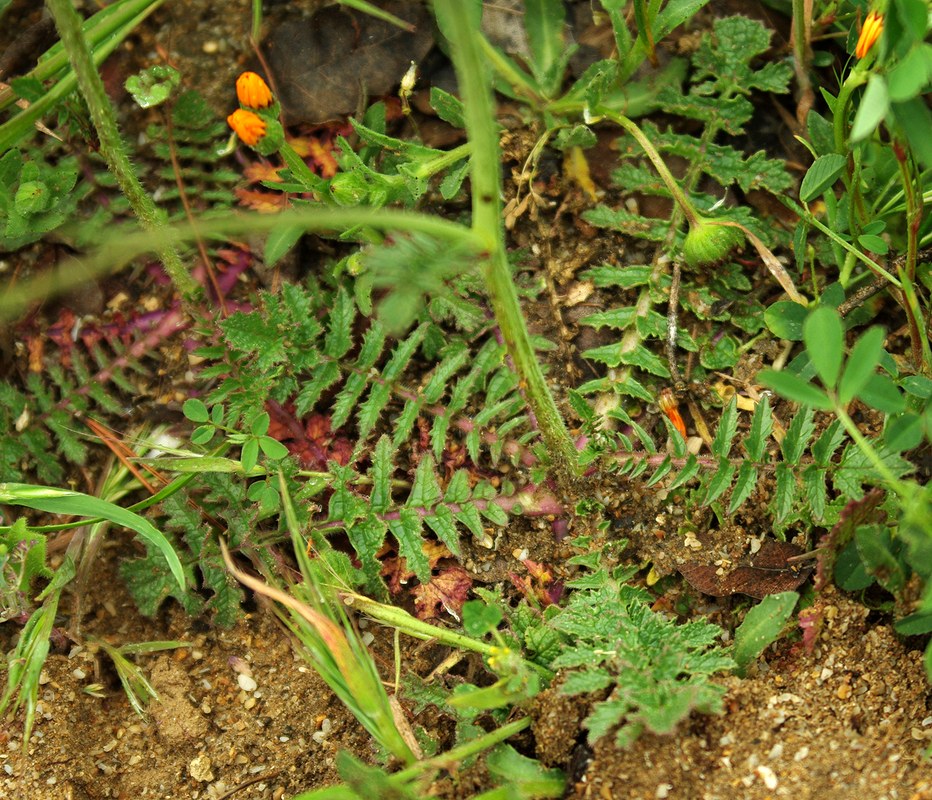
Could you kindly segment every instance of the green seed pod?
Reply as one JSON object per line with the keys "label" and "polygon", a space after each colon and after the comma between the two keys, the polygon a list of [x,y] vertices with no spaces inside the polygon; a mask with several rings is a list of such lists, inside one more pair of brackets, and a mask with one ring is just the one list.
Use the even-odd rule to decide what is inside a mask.
{"label": "green seed pod", "polygon": [[683,243],[683,254],[686,264],[691,267],[696,267],[720,262],[736,247],[744,241],[744,235],[740,228],[721,224],[703,217],[699,217],[696,223],[691,225]]}

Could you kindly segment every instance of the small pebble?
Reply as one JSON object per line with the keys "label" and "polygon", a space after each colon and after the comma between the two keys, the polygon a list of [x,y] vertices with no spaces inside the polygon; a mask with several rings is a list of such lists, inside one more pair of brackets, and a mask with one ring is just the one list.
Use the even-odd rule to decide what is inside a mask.
{"label": "small pebble", "polygon": [[250,675],[241,672],[237,677],[237,683],[242,690],[246,692],[251,692],[255,691],[258,685],[255,679]]}
{"label": "small pebble", "polygon": [[212,771],[212,763],[208,756],[201,755],[193,759],[188,766],[188,772],[192,779],[202,783],[206,783],[214,780],[214,775]]}
{"label": "small pebble", "polygon": [[769,766],[761,765],[756,768],[756,773],[761,779],[768,790],[774,790],[778,785],[778,780],[773,770]]}

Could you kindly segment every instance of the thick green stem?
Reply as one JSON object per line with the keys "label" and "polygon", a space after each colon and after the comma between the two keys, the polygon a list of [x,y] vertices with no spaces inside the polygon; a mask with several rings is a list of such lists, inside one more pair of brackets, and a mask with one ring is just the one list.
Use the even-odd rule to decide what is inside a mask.
{"label": "thick green stem", "polygon": [[[862,60],[854,68],[843,83],[835,102],[833,112],[833,129],[836,152],[847,158],[847,167],[843,175],[843,179],[851,200],[849,218],[849,230],[852,240],[856,241],[860,231],[860,226],[857,211],[863,207],[860,195],[858,175],[859,171],[859,160],[852,151],[849,140],[848,109],[854,90],[866,83],[869,77]],[[849,252],[840,270],[839,281],[844,287],[850,283],[854,260]]]}
{"label": "thick green stem", "polygon": [[834,141],[836,152],[842,155],[848,155],[847,116],[847,110],[854,90],[867,82],[868,74],[865,70],[855,67],[844,82],[835,101],[833,115],[833,123]]}
{"label": "thick green stem", "polygon": [[501,201],[501,171],[498,132],[487,62],[483,57],[475,22],[470,11],[472,4],[456,0],[434,0],[435,10],[444,33],[449,39],[463,101],[467,132],[473,148],[471,172],[473,217],[472,228],[481,240],[486,251],[482,266],[484,280],[498,324],[529,404],[534,414],[551,457],[556,476],[563,485],[569,485],[580,473],[578,453],[543,375],[522,314],[506,253]]}
{"label": "thick green stem", "polygon": [[[164,224],[151,197],[142,186],[129,160],[126,149],[119,132],[115,113],[93,61],[92,55],[83,34],[81,20],[70,0],[47,0],[48,7],[53,17],[64,48],[68,54],[80,89],[87,103],[100,143],[100,150],[120,187],[143,226],[150,231],[160,231]],[[167,273],[179,291],[186,297],[194,295],[200,288],[183,264],[175,248],[169,244],[160,248],[160,255]]]}
{"label": "thick green stem", "polygon": [[[339,594],[343,602],[369,617],[394,628],[408,635],[425,641],[434,640],[453,648],[479,653],[485,657],[493,656],[497,650],[496,646],[448,629],[435,626],[417,619],[404,610],[394,606],[383,604],[359,594],[347,591]],[[524,661],[525,666],[533,670],[548,680],[553,679],[553,672],[531,661]]]}
{"label": "thick green stem", "polygon": [[419,762],[390,776],[388,780],[391,784],[402,786],[413,779],[434,769],[449,769],[465,759],[480,753],[507,739],[525,729],[529,727],[532,721],[530,717],[523,718],[507,723],[499,728],[434,757]]}
{"label": "thick green stem", "polygon": [[797,79],[799,93],[797,111],[797,120],[801,126],[805,126],[807,116],[813,102],[814,96],[809,71],[812,57],[811,38],[811,32],[813,8],[813,0],[792,0],[792,23],[794,66]]}

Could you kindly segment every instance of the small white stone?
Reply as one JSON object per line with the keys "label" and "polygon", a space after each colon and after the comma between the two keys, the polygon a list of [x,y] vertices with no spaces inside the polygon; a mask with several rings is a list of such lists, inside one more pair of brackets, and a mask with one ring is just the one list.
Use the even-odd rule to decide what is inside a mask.
{"label": "small white stone", "polygon": [[761,779],[768,790],[774,790],[778,785],[778,780],[773,770],[769,767],[765,765],[759,765],[755,770],[757,774]]}
{"label": "small white stone", "polygon": [[246,692],[251,692],[255,691],[258,685],[256,681],[252,676],[242,673],[237,675],[237,683],[242,690]]}

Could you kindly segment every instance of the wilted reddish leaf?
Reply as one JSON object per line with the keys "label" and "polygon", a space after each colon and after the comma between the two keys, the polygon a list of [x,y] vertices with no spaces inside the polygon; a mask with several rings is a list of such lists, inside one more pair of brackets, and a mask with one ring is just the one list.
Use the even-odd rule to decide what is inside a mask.
{"label": "wilted reddish leaf", "polygon": [[416,613],[418,618],[425,619],[439,616],[441,607],[458,620],[472,586],[472,580],[464,568],[455,565],[442,570],[425,585],[420,585],[414,588]]}
{"label": "wilted reddish leaf", "polygon": [[303,158],[311,158],[313,171],[324,178],[332,178],[338,170],[338,164],[332,152],[332,142],[325,143],[316,137],[308,136],[288,140],[293,149]]}
{"label": "wilted reddish leaf", "polygon": [[775,593],[794,590],[808,578],[812,571],[812,566],[799,566],[787,560],[804,552],[792,543],[767,540],[762,545],[759,551],[731,568],[693,562],[682,565],[679,570],[685,579],[698,591],[712,596],[721,597],[740,593],[759,599]]}
{"label": "wilted reddish leaf", "polygon": [[529,599],[534,599],[544,607],[557,603],[562,596],[564,589],[563,582],[555,580],[551,569],[545,565],[526,558],[522,563],[528,571],[528,576],[520,576],[514,573],[510,573],[509,577],[519,592]]}
{"label": "wilted reddish leaf", "polygon": [[274,165],[268,162],[262,161],[249,163],[243,170],[243,175],[250,183],[273,182],[281,182],[282,180],[278,172],[283,168],[279,165]]}
{"label": "wilted reddish leaf", "polygon": [[[392,594],[396,594],[414,578],[414,572],[410,570],[402,557],[396,555],[382,559],[383,566],[380,574],[386,578],[389,589]],[[424,540],[421,545],[423,553],[427,557],[429,566],[431,570],[435,569],[440,560],[452,556],[449,550],[443,543],[432,540]]]}
{"label": "wilted reddish leaf", "polygon": [[803,647],[806,653],[811,653],[817,640],[823,617],[823,612],[821,606],[812,606],[800,612],[798,618],[799,626],[802,632],[802,641]]}
{"label": "wilted reddish leaf", "polygon": [[278,213],[288,206],[288,196],[280,192],[268,192],[236,188],[235,193],[241,205],[261,213]]}

